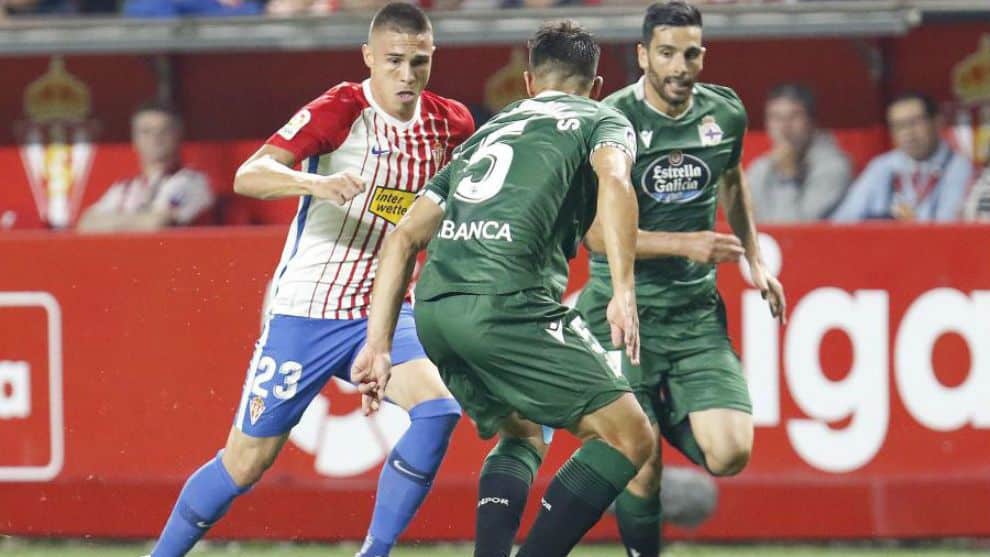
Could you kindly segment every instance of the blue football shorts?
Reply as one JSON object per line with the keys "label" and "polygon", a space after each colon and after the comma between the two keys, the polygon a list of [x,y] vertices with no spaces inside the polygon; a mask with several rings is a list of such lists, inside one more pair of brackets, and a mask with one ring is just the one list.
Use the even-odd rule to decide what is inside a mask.
{"label": "blue football shorts", "polygon": [[[309,318],[285,315],[274,315],[269,318],[259,339],[248,371],[234,425],[245,434],[255,437],[267,437],[281,435],[291,430],[299,421],[306,408],[333,376],[350,382],[350,370],[354,359],[366,341],[367,319],[339,320]],[[411,306],[405,303],[401,309],[394,336],[391,356],[393,365],[426,357],[417,335]]]}

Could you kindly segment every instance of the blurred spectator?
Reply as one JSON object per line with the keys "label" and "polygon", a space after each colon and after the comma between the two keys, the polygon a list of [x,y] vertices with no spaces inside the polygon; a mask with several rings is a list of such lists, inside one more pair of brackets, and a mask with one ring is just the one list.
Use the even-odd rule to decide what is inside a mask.
{"label": "blurred spectator", "polygon": [[816,109],[815,100],[810,90],[798,84],[782,84],[772,89],[766,102],[766,128],[772,144],[771,151],[752,162],[747,172],[757,218],[761,222],[795,222],[812,221],[826,218],[841,200],[852,178],[851,165],[846,155],[839,149],[830,133],[816,129],[815,122]]}
{"label": "blurred spectator", "polygon": [[963,216],[965,220],[973,222],[977,221],[984,222],[990,222],[990,163],[984,169],[981,175],[974,184],[969,194],[963,210]]}
{"label": "blurred spectator", "polygon": [[128,17],[141,18],[164,18],[190,16],[214,17],[256,15],[264,13],[263,6],[261,0],[126,0],[123,7],[123,15]]}
{"label": "blurred spectator", "polygon": [[63,15],[114,13],[117,9],[117,0],[0,0],[0,19],[7,15],[13,16],[28,15],[42,15],[46,16]]}
{"label": "blurred spectator", "polygon": [[124,231],[155,230],[171,225],[190,225],[205,211],[213,205],[214,197],[206,176],[183,166],[179,158],[182,124],[178,112],[169,105],[153,101],[143,104],[132,117],[132,142],[139,159],[141,171],[137,176],[114,183],[97,202],[84,212],[78,224],[80,231]]}
{"label": "blurred spectator", "polygon": [[971,181],[973,168],[970,161],[965,155],[955,152],[939,135],[941,121],[935,102],[928,96],[918,93],[905,93],[895,98],[887,107],[887,122],[895,149],[873,159],[851,187],[847,196],[832,217],[839,222],[852,222],[865,219],[895,219],[907,221],[948,222],[959,218],[964,196]]}

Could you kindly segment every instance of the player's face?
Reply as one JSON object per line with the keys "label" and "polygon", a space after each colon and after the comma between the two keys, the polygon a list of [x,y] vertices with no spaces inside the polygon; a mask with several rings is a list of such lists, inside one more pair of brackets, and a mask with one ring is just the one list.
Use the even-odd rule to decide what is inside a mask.
{"label": "player's face", "polygon": [[887,113],[887,119],[894,145],[915,160],[924,160],[930,157],[937,146],[938,140],[938,131],[935,119],[927,115],[923,103],[916,99],[908,99],[896,103],[890,106]]}
{"label": "player's face", "polygon": [[177,157],[180,141],[181,130],[179,124],[173,117],[166,113],[154,111],[145,111],[137,114],[132,121],[132,141],[142,163],[169,163]]}
{"label": "player's face", "polygon": [[809,143],[814,130],[813,122],[804,105],[790,98],[782,97],[768,101],[766,108],[766,123],[768,134],[774,143],[786,142],[800,149],[805,148]]}
{"label": "player's face", "polygon": [[638,62],[646,77],[647,86],[668,105],[672,107],[681,106],[690,100],[693,87],[702,68],[705,50],[701,43],[702,29],[697,26],[658,26],[653,29],[653,34],[648,45],[637,45]]}
{"label": "player's face", "polygon": [[400,32],[388,29],[381,29],[372,33],[368,43],[362,47],[365,62],[370,71],[372,89],[376,102],[388,113],[403,120],[407,120],[412,117],[420,94],[426,86],[430,75],[434,48],[432,32],[417,34]]}

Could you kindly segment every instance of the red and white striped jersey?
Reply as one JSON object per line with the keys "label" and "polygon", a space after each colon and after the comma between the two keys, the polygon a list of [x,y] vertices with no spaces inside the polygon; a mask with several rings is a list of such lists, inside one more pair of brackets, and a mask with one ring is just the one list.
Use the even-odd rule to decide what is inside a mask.
{"label": "red and white striped jersey", "polygon": [[275,273],[271,306],[272,313],[324,319],[352,319],[366,317],[377,265],[377,255],[386,234],[399,220],[428,180],[446,163],[453,149],[474,132],[472,116],[461,103],[424,91],[419,99],[415,114],[409,121],[403,122],[389,115],[376,104],[367,80],[360,84],[344,82],[332,88],[299,111],[288,123],[268,139],[267,143],[293,152],[305,171],[327,175],[347,170],[361,175],[367,183],[367,190],[342,206],[309,196],[303,196],[287,237],[280,262]]}

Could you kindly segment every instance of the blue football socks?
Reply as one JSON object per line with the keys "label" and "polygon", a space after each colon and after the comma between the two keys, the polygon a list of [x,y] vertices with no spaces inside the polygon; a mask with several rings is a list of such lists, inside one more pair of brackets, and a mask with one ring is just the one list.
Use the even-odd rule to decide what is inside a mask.
{"label": "blue football socks", "polygon": [[237,486],[223,465],[221,460],[222,450],[216,457],[205,464],[189,477],[181,492],[173,510],[155,547],[151,553],[152,557],[177,557],[185,555],[226,512],[234,499],[249,490],[251,486],[241,487]]}
{"label": "blue football socks", "polygon": [[427,495],[437,470],[447,449],[450,436],[461,414],[461,408],[453,398],[444,398],[424,401],[409,410],[411,424],[388,457],[380,476],[372,521],[366,541],[356,557],[387,557],[398,536],[404,531]]}

